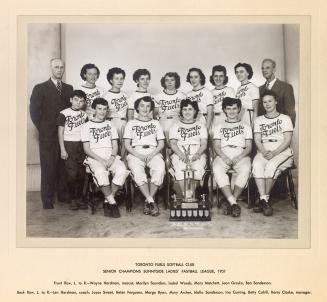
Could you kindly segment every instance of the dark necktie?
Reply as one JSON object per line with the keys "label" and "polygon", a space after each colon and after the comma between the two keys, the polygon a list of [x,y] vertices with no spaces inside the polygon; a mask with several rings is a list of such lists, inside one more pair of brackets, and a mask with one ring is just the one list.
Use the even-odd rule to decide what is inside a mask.
{"label": "dark necktie", "polygon": [[62,85],[61,81],[57,80],[57,84],[56,87],[60,95],[62,94]]}

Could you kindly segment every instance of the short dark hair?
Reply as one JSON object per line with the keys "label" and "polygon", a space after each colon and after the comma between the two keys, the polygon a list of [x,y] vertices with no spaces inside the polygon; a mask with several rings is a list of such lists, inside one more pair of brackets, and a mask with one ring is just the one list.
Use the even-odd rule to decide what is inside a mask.
{"label": "short dark hair", "polygon": [[149,71],[146,69],[137,69],[133,74],[133,81],[137,83],[137,82],[142,75],[148,75],[149,77],[149,79],[151,79],[151,75]]}
{"label": "short dark hair", "polygon": [[97,74],[99,79],[100,71],[99,69],[95,64],[89,63],[83,66],[81,70],[80,75],[83,80],[87,80],[86,79],[85,75],[88,69],[93,69],[93,68],[97,70]]}
{"label": "short dark hair", "polygon": [[73,90],[73,91],[70,96],[70,98],[72,98],[76,96],[80,98],[84,98],[85,101],[87,97],[86,96],[85,92],[81,90]]}
{"label": "short dark hair", "polygon": [[224,83],[224,85],[228,83],[228,79],[227,72],[225,67],[221,65],[217,65],[212,68],[212,75],[210,77],[210,83],[214,86],[215,86],[214,79],[213,80],[214,74],[216,71],[223,72],[225,78],[224,79],[223,85]]}
{"label": "short dark hair", "polygon": [[180,76],[175,72],[167,72],[161,79],[161,85],[164,89],[165,87],[166,89],[165,82],[166,77],[174,77],[175,81],[175,87],[177,90],[180,86]]}
{"label": "short dark hair", "polygon": [[107,80],[111,85],[111,80],[112,80],[114,75],[117,74],[122,74],[125,79],[126,74],[124,70],[120,68],[116,67],[112,67],[114,68],[109,69],[107,75]]}
{"label": "short dark hair", "polygon": [[223,99],[222,104],[222,108],[225,113],[225,110],[228,105],[229,106],[233,106],[235,103],[240,110],[241,110],[242,106],[241,100],[236,98],[226,97],[224,98]]}
{"label": "short dark hair", "polygon": [[251,79],[253,75],[253,70],[251,65],[246,63],[239,63],[235,65],[234,70],[236,74],[236,69],[240,67],[246,68],[245,69],[249,75],[248,78],[249,79]]}
{"label": "short dark hair", "polygon": [[206,80],[206,78],[204,74],[201,69],[193,67],[194,68],[190,68],[186,79],[189,84],[190,82],[190,73],[193,72],[197,72],[199,74],[200,78],[200,84],[203,85],[205,84]]}
{"label": "short dark hair", "polygon": [[102,98],[97,98],[93,100],[91,107],[94,109],[96,109],[96,106],[99,105],[107,106],[108,108],[108,103],[106,99]]}
{"label": "short dark hair", "polygon": [[199,109],[197,101],[191,101],[191,100],[187,98],[188,99],[185,99],[181,100],[180,107],[180,116],[183,117],[182,113],[182,109],[187,106],[190,105],[194,108],[195,111],[194,118],[197,118],[198,112],[199,114]]}
{"label": "short dark hair", "polygon": [[150,102],[151,104],[150,112],[154,110],[154,106],[155,106],[154,102],[150,96],[145,96],[143,97],[142,97],[136,100],[134,104],[134,108],[138,114],[139,112],[139,108],[138,110],[139,105],[142,100],[145,102]]}
{"label": "short dark hair", "polygon": [[264,96],[273,96],[276,102],[277,100],[278,102],[279,97],[278,96],[274,91],[267,89],[262,93],[261,100],[262,100]]}

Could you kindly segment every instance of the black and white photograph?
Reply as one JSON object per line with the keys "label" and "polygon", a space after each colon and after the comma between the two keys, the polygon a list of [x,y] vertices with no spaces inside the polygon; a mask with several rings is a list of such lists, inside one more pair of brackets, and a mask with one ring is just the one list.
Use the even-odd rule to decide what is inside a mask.
{"label": "black and white photograph", "polygon": [[298,239],[299,161],[299,137],[300,55],[300,24],[265,23],[175,22],[55,23],[34,23],[27,25],[27,70],[26,209],[26,238],[173,238],[262,239]]}

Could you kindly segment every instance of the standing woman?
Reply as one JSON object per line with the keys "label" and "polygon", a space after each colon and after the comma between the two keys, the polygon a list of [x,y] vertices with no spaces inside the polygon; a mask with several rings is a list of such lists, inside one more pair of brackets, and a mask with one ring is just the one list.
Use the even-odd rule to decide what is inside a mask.
{"label": "standing woman", "polygon": [[161,86],[164,88],[162,92],[158,94],[154,97],[155,102],[155,106],[154,117],[159,116],[159,121],[162,127],[167,140],[168,141],[169,130],[174,123],[178,120],[180,105],[181,100],[187,98],[183,92],[177,90],[180,86],[180,76],[175,72],[168,72],[162,77],[161,82]]}
{"label": "standing woman", "polygon": [[[153,198],[159,187],[163,182],[165,171],[165,164],[162,156],[160,153],[164,146],[164,142],[165,138],[161,127],[159,121],[152,119],[152,112],[154,108],[154,102],[150,96],[145,96],[136,100],[134,107],[138,114],[137,118],[127,122],[124,133],[125,147],[129,154],[126,157],[129,168],[136,184],[139,188],[145,198],[144,210],[143,211],[145,215],[159,216],[159,209],[156,202]],[[149,167],[150,171],[151,181],[152,182],[148,183],[145,167]]]}
{"label": "standing woman", "polygon": [[[136,111],[135,113],[135,109],[134,105],[136,101],[137,100],[145,96],[149,96],[151,97],[150,93],[148,93],[148,88],[151,78],[150,72],[146,69],[138,69],[134,72],[133,77],[133,81],[137,84],[137,88],[135,92],[129,97],[128,102],[128,112],[127,117],[128,121],[138,117],[138,115]],[[151,112],[151,116],[153,116],[153,112]]]}
{"label": "standing woman", "polygon": [[211,91],[213,95],[214,111],[214,117],[212,125],[212,128],[217,127],[219,123],[225,122],[226,116],[222,108],[222,102],[225,97],[235,98],[235,92],[233,88],[226,86],[228,82],[228,78],[226,68],[221,65],[217,65],[212,68],[212,74],[210,77],[210,82],[215,88]]}
{"label": "standing woman", "polygon": [[254,121],[258,114],[258,103],[260,98],[259,89],[256,85],[249,81],[253,75],[253,70],[250,64],[244,63],[239,63],[234,67],[235,75],[242,85],[238,87],[236,94],[236,98],[241,100],[242,104],[241,119],[242,121],[247,123],[253,128]]}
{"label": "standing woman", "polygon": [[213,118],[213,96],[210,90],[204,87],[206,79],[201,69],[195,68],[190,68],[187,77],[187,81],[192,85],[193,89],[187,93],[187,98],[198,103],[199,112],[198,119],[201,122],[206,125],[206,126],[209,131]]}
{"label": "standing woman", "polygon": [[127,94],[121,90],[123,85],[126,74],[124,70],[120,68],[115,67],[108,70],[107,79],[110,85],[111,85],[111,89],[105,93],[104,98],[107,100],[109,108],[108,112],[107,117],[110,120],[117,130],[121,142],[122,144],[122,139],[124,128],[126,124],[126,117],[128,104],[127,101]]}
{"label": "standing woman", "polygon": [[92,120],[94,116],[94,109],[92,108],[92,104],[94,99],[102,97],[104,93],[104,89],[96,85],[96,81],[98,80],[100,73],[100,71],[98,67],[94,64],[88,63],[90,64],[85,64],[82,68],[80,74],[81,78],[85,81],[80,87],[80,90],[84,91],[86,95],[86,108],[85,110],[88,116],[89,120]]}
{"label": "standing woman", "polygon": [[195,171],[194,175],[195,187],[199,187],[200,183],[203,178],[205,173],[206,159],[205,151],[207,147],[207,130],[204,124],[196,120],[199,109],[197,102],[186,99],[181,101],[180,112],[181,120],[174,124],[169,133],[169,136],[171,147],[174,153],[171,157],[176,179],[182,192],[182,195],[186,197],[190,197],[184,190],[184,173],[183,171],[186,167],[187,158],[185,154],[185,150],[190,152],[189,157],[191,161],[191,166]]}

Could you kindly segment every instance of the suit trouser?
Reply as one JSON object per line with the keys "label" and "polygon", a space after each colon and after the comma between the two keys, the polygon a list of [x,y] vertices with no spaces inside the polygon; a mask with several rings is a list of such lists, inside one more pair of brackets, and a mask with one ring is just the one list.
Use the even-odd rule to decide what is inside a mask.
{"label": "suit trouser", "polygon": [[56,191],[59,200],[63,200],[67,199],[68,193],[66,177],[66,173],[63,160],[61,160],[60,153],[60,149],[58,141],[40,141],[39,144],[40,157],[41,173],[41,197],[43,205],[48,205],[54,203],[54,197]]}

